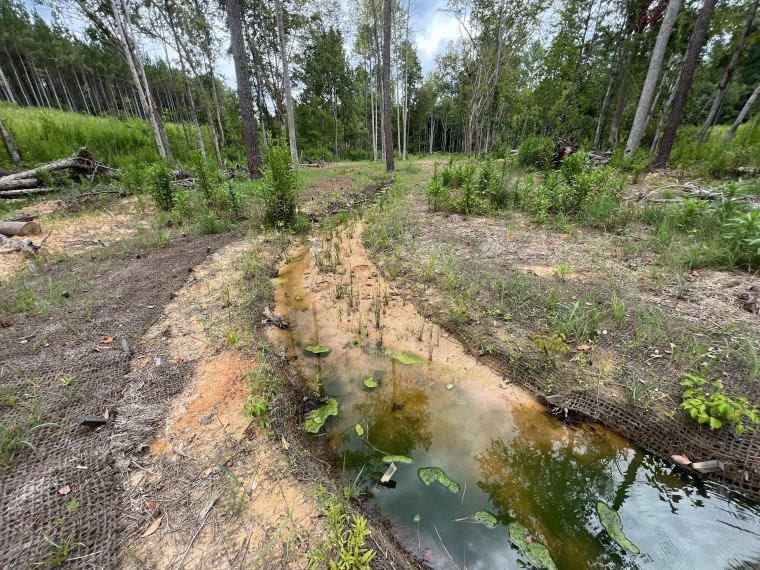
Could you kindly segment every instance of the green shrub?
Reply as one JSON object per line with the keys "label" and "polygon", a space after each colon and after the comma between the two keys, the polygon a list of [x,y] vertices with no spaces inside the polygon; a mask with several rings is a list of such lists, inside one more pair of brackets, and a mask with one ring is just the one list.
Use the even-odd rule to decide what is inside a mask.
{"label": "green shrub", "polygon": [[726,250],[736,260],[747,265],[750,269],[760,263],[760,211],[752,209],[752,211],[738,215],[728,220],[722,227],[722,234]]}
{"label": "green shrub", "polygon": [[547,137],[530,136],[525,139],[520,146],[517,157],[517,161],[518,165],[543,170],[548,169],[551,165],[554,149],[553,141]]}
{"label": "green shrub", "polygon": [[434,173],[425,190],[428,200],[428,206],[431,211],[443,211],[447,209],[450,202],[450,194],[449,187],[444,182],[443,173],[447,171],[449,167],[444,168],[443,172],[438,172],[436,165]]}
{"label": "green shrub", "polygon": [[265,220],[272,227],[288,227],[295,221],[298,210],[298,199],[296,174],[292,167],[289,148],[285,144],[270,145],[267,154],[263,178],[264,186]]}
{"label": "green shrub", "polygon": [[176,198],[175,195],[175,190],[172,186],[171,181],[171,173],[169,167],[164,163],[160,162],[154,164],[147,168],[146,173],[146,180],[149,192],[160,209],[164,211],[169,211],[174,207]]}
{"label": "green shrub", "polygon": [[748,399],[742,396],[735,398],[730,397],[723,392],[724,387],[721,381],[708,379],[698,375],[685,372],[680,384],[686,388],[682,395],[683,401],[680,406],[688,412],[690,416],[700,424],[708,424],[711,429],[717,429],[726,424],[733,425],[738,435],[749,429],[753,429],[760,421],[760,412],[757,406],[751,405]]}

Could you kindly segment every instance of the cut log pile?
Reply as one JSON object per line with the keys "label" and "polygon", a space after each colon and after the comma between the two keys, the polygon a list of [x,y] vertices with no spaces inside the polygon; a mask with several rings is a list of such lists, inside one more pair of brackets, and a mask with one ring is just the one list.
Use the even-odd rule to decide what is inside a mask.
{"label": "cut log pile", "polygon": [[32,255],[36,254],[44,243],[47,237],[38,245],[34,244],[31,239],[12,239],[13,236],[23,237],[41,234],[41,229],[40,224],[35,221],[33,216],[23,215],[8,220],[0,221],[0,246],[4,246],[6,249],[0,249],[1,253],[20,252],[28,253]]}

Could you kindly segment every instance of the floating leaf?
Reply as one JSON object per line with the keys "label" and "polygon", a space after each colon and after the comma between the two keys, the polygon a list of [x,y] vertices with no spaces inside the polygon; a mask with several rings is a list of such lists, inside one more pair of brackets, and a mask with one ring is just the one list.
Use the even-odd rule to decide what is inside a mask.
{"label": "floating leaf", "polygon": [[328,400],[326,404],[308,413],[304,423],[304,430],[309,433],[318,433],[329,416],[338,416],[338,403],[336,399],[331,397]]}
{"label": "floating leaf", "polygon": [[145,538],[155,533],[160,526],[162,521],[162,517],[157,517],[153,522],[145,531],[142,535],[142,538]]}
{"label": "floating leaf", "polygon": [[310,345],[305,347],[305,350],[313,354],[325,354],[329,353],[331,349],[329,347],[322,345]]}
{"label": "floating leaf", "polygon": [[620,546],[624,549],[634,554],[640,554],[639,548],[628,539],[623,532],[622,527],[622,522],[618,513],[603,502],[599,501],[596,505],[596,509],[602,525],[612,539]]}
{"label": "floating leaf", "polygon": [[416,523],[418,523],[420,522],[422,517],[421,516],[419,513],[415,513],[412,517],[412,521]]}
{"label": "floating leaf", "polygon": [[518,547],[531,564],[537,568],[545,570],[558,570],[546,547],[532,538],[528,529],[517,522],[513,522],[508,525],[509,539],[516,547]]}
{"label": "floating leaf", "polygon": [[360,437],[364,435],[365,431],[361,424],[359,424],[357,423],[354,428],[357,435],[358,436]]}
{"label": "floating leaf", "polygon": [[418,477],[428,486],[435,482],[439,483],[450,490],[453,493],[458,493],[460,489],[460,485],[455,481],[451,479],[438,467],[427,467],[418,469]]}
{"label": "floating leaf", "polygon": [[425,361],[416,355],[406,352],[400,352],[387,350],[386,355],[402,364],[407,365],[413,365],[420,364]]}
{"label": "floating leaf", "polygon": [[452,383],[450,383],[446,385],[447,390],[450,390],[454,388],[454,384]]}
{"label": "floating leaf", "polygon": [[363,381],[365,387],[372,389],[376,388],[379,384],[377,380],[372,377],[369,377]]}
{"label": "floating leaf", "polygon": [[387,455],[382,458],[382,462],[389,463],[402,463],[409,464],[413,463],[413,459],[410,457],[402,455]]}
{"label": "floating leaf", "polygon": [[498,522],[496,518],[493,514],[489,512],[484,510],[480,510],[475,512],[470,519],[474,522],[482,524],[488,528],[494,528],[497,526]]}

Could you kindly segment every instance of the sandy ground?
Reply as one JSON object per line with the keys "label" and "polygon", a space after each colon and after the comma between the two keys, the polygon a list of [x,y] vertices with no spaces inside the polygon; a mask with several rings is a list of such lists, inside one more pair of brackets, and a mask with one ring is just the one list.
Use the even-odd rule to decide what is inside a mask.
{"label": "sandy ground", "polygon": [[[140,468],[131,470],[129,486],[132,525],[122,558],[124,568],[306,568],[308,548],[322,537],[322,524],[313,484],[298,481],[292,474],[284,448],[288,441],[273,442],[271,434],[242,412],[249,393],[248,378],[260,364],[253,339],[243,339],[232,348],[227,339],[230,332],[244,333],[240,284],[242,256],[251,246],[242,240],[229,245],[194,270],[193,278],[167,307],[163,318],[148,332],[138,353],[143,355],[137,366],[154,366],[155,357],[192,363],[194,370],[190,383],[170,401],[163,421]],[[149,536],[143,536],[158,517],[161,525]]]}

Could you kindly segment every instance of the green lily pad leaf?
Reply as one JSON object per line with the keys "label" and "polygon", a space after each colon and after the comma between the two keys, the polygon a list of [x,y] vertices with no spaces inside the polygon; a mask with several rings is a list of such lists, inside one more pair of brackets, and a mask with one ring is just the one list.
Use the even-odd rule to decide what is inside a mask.
{"label": "green lily pad leaf", "polygon": [[453,493],[458,493],[460,490],[460,485],[455,481],[451,479],[438,467],[427,467],[418,469],[418,477],[428,486],[435,482],[439,483],[450,490]]}
{"label": "green lily pad leaf", "polygon": [[425,361],[423,359],[411,353],[406,352],[392,351],[386,351],[386,355],[402,364],[407,365],[415,365],[423,363]]}
{"label": "green lily pad leaf", "polygon": [[535,538],[529,539],[530,533],[528,529],[519,523],[513,522],[508,525],[509,539],[523,554],[533,566],[540,569],[547,570],[558,570],[546,547],[542,544],[536,541]]}
{"label": "green lily pad leaf", "polygon": [[622,522],[618,513],[603,502],[599,501],[596,505],[596,509],[602,525],[612,539],[620,546],[633,554],[640,554],[639,548],[628,539],[623,532],[622,527]]}
{"label": "green lily pad leaf", "polygon": [[383,463],[402,463],[409,464],[413,463],[413,459],[411,457],[400,455],[387,455],[382,458]]}
{"label": "green lily pad leaf", "polygon": [[326,421],[329,416],[338,416],[338,401],[334,398],[330,397],[326,404],[308,413],[304,423],[304,430],[308,433],[318,433]]}
{"label": "green lily pad leaf", "polygon": [[454,388],[454,384],[452,383],[450,383],[446,385],[447,390],[450,390]]}
{"label": "green lily pad leaf", "polygon": [[494,528],[497,526],[498,522],[496,518],[493,514],[489,512],[484,510],[480,510],[475,512],[470,519],[474,522],[482,524],[488,528]]}
{"label": "green lily pad leaf", "polygon": [[418,523],[420,522],[422,517],[421,516],[419,513],[415,513],[412,517],[412,521],[416,523]]}
{"label": "green lily pad leaf", "polygon": [[370,378],[365,379],[363,383],[364,383],[364,386],[370,389],[374,389],[374,388],[378,387],[379,384],[377,380],[372,377],[368,377]]}
{"label": "green lily pad leaf", "polygon": [[305,347],[305,350],[313,354],[325,354],[329,353],[331,349],[329,347],[322,345],[310,345]]}
{"label": "green lily pad leaf", "polygon": [[365,431],[361,424],[356,423],[355,428],[354,428],[357,435],[358,436],[360,437],[364,435]]}

